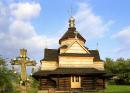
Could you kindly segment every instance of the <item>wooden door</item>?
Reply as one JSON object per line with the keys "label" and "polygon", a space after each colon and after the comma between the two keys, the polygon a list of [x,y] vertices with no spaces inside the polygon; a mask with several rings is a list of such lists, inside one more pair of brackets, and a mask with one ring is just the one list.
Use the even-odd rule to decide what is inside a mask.
{"label": "wooden door", "polygon": [[81,77],[79,76],[71,76],[71,88],[81,88]]}

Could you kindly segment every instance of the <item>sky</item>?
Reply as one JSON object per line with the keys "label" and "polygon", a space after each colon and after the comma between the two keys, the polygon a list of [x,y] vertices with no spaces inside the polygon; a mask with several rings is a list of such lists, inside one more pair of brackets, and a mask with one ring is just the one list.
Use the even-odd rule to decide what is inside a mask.
{"label": "sky", "polygon": [[[76,28],[86,40],[86,42],[85,46],[92,50],[98,48],[100,55],[101,59],[105,59],[107,57],[114,59],[122,57],[126,59],[130,57],[130,5],[130,0],[0,0],[0,53],[3,57],[11,59],[12,58],[19,56],[19,49],[22,48],[26,48],[28,52],[28,56],[36,60],[39,65],[40,61],[44,56],[44,49],[45,47],[50,48],[56,48],[60,47],[58,41],[67,30],[68,28],[68,21],[71,15],[75,18],[76,23]],[[72,11],[71,13],[69,12],[71,8],[72,6]]]}

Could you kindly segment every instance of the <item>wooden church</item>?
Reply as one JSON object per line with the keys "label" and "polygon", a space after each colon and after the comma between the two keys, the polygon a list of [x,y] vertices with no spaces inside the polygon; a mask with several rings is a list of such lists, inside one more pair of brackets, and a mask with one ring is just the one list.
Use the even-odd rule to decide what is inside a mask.
{"label": "wooden church", "polygon": [[46,48],[44,52],[44,57],[41,61],[41,69],[37,72],[34,73],[33,76],[35,78],[39,81],[39,93],[86,93],[87,91],[91,91],[100,90],[105,88],[106,81],[105,76],[106,72],[104,70],[104,63],[100,58],[99,51],[97,50],[89,50],[89,48],[85,47],[85,42],[86,42],[85,38],[81,36],[79,32],[76,30],[75,23],[75,19],[72,17],[70,17],[69,22],[69,27],[67,32],[61,37],[59,41],[60,47],[57,49],[48,49]]}

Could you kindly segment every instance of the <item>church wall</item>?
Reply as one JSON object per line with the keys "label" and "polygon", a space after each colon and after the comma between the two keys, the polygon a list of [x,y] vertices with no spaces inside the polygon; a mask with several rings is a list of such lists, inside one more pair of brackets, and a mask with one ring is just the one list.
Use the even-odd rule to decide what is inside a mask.
{"label": "church wall", "polygon": [[[63,91],[61,92],[66,91],[70,91],[75,89],[79,89],[75,87],[76,88],[72,88],[71,83],[71,77],[67,76],[69,77],[64,76],[66,77],[59,77],[55,78],[54,82],[52,78],[52,80],[47,78],[41,78],[40,80],[40,84],[39,89],[42,90],[49,90],[53,88],[53,90],[54,88],[56,92],[60,91],[58,92]],[[84,91],[93,90],[97,90],[104,89],[105,87],[105,80],[102,78],[90,76],[81,76],[80,79],[81,77],[81,82],[80,82],[82,90]],[[48,93],[53,93],[51,92],[50,92]]]}
{"label": "church wall", "polygon": [[66,57],[60,56],[59,59],[59,67],[91,67],[93,63],[93,57]]}
{"label": "church wall", "polygon": [[81,79],[81,85],[84,91],[87,90],[91,90],[98,89],[98,90],[106,88],[105,87],[105,83],[104,79],[96,77],[94,77],[88,76],[90,77],[86,76],[82,76]]}
{"label": "church wall", "polygon": [[100,61],[96,61],[98,62],[94,62],[94,67],[95,67],[100,70],[104,70],[104,63]]}
{"label": "church wall", "polygon": [[60,54],[65,52],[66,49],[64,49],[60,48]]}
{"label": "church wall", "polygon": [[40,90],[44,90],[50,88],[55,88],[56,86],[55,82],[49,79],[45,78],[40,78],[40,84],[39,88]]}
{"label": "church wall", "polygon": [[70,85],[70,77],[60,77],[58,78],[59,82],[58,80],[59,84],[57,88],[57,90],[69,90],[71,86]]}
{"label": "church wall", "polygon": [[[61,46],[64,45],[71,45],[75,40],[75,38],[70,38],[61,42]],[[82,46],[83,44],[84,46],[84,42],[83,41],[78,39],[78,40]]]}
{"label": "church wall", "polygon": [[94,81],[91,77],[87,77],[83,76],[85,77],[81,77],[81,86],[83,89],[84,90],[90,90],[94,89]]}
{"label": "church wall", "polygon": [[100,61],[94,62],[93,61],[93,57],[68,57],[60,56],[59,59],[59,67],[74,67],[79,68],[77,67],[85,68],[83,67],[89,68],[87,67],[91,68],[95,68],[99,70],[104,70],[104,63]]}
{"label": "church wall", "polygon": [[57,68],[58,67],[58,63],[54,61],[42,61],[41,70],[53,70]]}
{"label": "church wall", "polygon": [[102,79],[100,78],[96,80],[96,88],[100,90],[100,89],[104,89],[105,87],[105,81]]}

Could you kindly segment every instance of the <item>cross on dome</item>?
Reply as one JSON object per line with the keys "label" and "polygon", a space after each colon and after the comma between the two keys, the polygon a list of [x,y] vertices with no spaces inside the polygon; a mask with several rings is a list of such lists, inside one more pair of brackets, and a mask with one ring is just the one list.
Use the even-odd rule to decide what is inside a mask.
{"label": "cross on dome", "polygon": [[75,27],[75,21],[74,17],[71,16],[69,20],[69,27],[71,28]]}

